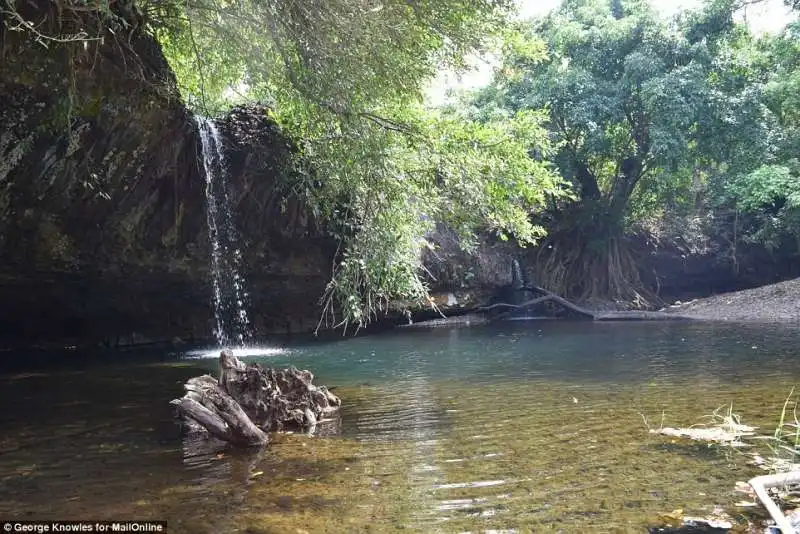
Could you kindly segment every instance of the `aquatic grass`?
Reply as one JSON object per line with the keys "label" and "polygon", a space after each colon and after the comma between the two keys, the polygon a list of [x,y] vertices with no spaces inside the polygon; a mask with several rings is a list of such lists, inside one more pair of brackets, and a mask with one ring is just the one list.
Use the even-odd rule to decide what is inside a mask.
{"label": "aquatic grass", "polygon": [[[767,446],[771,453],[770,459],[766,462],[762,459],[757,460],[762,467],[776,473],[788,471],[800,468],[797,462],[798,456],[800,456],[800,421],[798,417],[798,401],[794,397],[795,388],[793,387],[784,402],[773,435],[763,437],[767,442]],[[787,416],[791,416],[792,420],[787,422]],[[791,404],[791,412],[788,411]]]}
{"label": "aquatic grass", "polygon": [[[750,452],[754,464],[771,471],[780,472],[798,468],[796,461],[800,453],[800,418],[798,414],[798,401],[793,399],[795,389],[793,387],[783,403],[775,429],[771,435],[759,435],[755,433],[756,427],[743,424],[741,416],[734,412],[733,403],[717,408],[712,413],[701,417],[708,422],[695,424],[684,428],[663,427],[663,413],[661,426],[657,429],[651,428],[645,415],[640,413],[650,433],[709,442],[709,445],[718,445],[726,447],[743,447],[753,445],[743,440],[765,441],[770,454],[767,460],[758,452]],[[791,421],[786,420],[791,416]]]}
{"label": "aquatic grass", "polygon": [[659,433],[664,427],[664,423],[666,412],[665,410],[661,410],[661,418],[660,423],[658,429],[655,429],[650,426],[647,416],[642,412],[638,412],[643,421],[645,426],[650,433]]}
{"label": "aquatic grass", "polygon": [[[742,423],[740,416],[733,411],[733,402],[726,406],[721,406],[714,410],[711,414],[701,417],[708,421],[681,428],[663,427],[663,417],[660,429],[649,429],[650,434],[661,434],[666,436],[684,438],[697,441],[708,442],[709,446],[716,445],[731,448],[745,447],[749,445],[742,439],[754,436],[756,428]],[[728,411],[723,412],[724,408]]]}
{"label": "aquatic grass", "polygon": [[[755,441],[764,441],[771,454],[765,459],[756,451],[747,453],[748,463],[780,475],[800,469],[800,465],[794,462],[800,452],[800,424],[797,413],[798,401],[793,401],[794,386],[782,406],[778,422],[772,435],[755,435],[755,427],[743,425],[741,416],[733,411],[733,402],[727,408],[721,407],[703,418],[709,422],[701,426],[695,425],[688,428],[676,429],[668,428],[650,432],[699,441],[707,441],[709,447],[722,447],[727,458],[731,461],[734,448],[752,445],[743,440],[749,438]],[[767,490],[774,502],[784,509],[797,506],[796,489],[785,485],[772,487]],[[755,501],[758,488],[756,478],[747,483],[737,482],[735,488]],[[736,504],[738,508],[756,506],[756,502],[744,501]],[[747,517],[750,522],[761,523],[761,516]],[[687,517],[682,517],[682,523],[688,521]],[[759,495],[760,500],[765,503],[763,495]],[[790,415],[793,421],[786,421]]]}
{"label": "aquatic grass", "polygon": [[733,401],[728,405],[726,413],[720,413],[724,407],[719,407],[711,414],[705,417],[711,421],[711,426],[722,429],[725,432],[735,437],[735,441],[739,441],[745,437],[752,436],[757,427],[745,425],[742,422],[741,416],[733,411]]}

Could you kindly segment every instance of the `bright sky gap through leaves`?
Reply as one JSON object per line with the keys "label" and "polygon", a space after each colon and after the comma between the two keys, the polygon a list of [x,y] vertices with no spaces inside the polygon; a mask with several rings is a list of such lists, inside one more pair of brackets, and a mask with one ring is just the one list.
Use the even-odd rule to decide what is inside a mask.
{"label": "bright sky gap through leaves", "polygon": [[[491,57],[473,58],[474,70],[460,75],[452,72],[445,72],[435,80],[427,94],[429,105],[440,105],[448,101],[448,91],[481,87],[489,83],[497,59]],[[761,3],[749,6],[740,14],[747,22],[754,33],[775,32],[780,31],[794,16],[790,8],[784,4],[783,0],[765,0]],[[530,18],[543,15],[556,8],[561,4],[561,0],[519,0],[518,4],[521,18]],[[651,0],[651,4],[666,16],[671,16],[687,9],[696,9],[702,6],[702,0]]]}

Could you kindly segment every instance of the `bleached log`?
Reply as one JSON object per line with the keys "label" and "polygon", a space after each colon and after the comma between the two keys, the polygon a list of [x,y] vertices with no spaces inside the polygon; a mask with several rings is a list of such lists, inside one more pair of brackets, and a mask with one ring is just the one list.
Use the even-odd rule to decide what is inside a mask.
{"label": "bleached log", "polygon": [[783,534],[797,534],[797,530],[792,525],[782,511],[772,499],[767,490],[769,488],[796,484],[800,484],[800,471],[792,471],[792,472],[767,475],[756,477],[748,481],[748,482],[776,524],[781,530]]}

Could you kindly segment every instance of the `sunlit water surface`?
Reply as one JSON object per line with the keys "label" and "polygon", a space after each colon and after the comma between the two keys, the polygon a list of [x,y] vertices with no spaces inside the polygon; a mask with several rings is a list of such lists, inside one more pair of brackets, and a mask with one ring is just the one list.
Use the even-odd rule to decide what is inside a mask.
{"label": "sunlit water surface", "polygon": [[[268,449],[258,452],[225,451],[224,446],[186,440],[173,421],[169,400],[182,394],[182,383],[189,377],[215,370],[216,360],[203,350],[174,354],[149,351],[87,355],[68,353],[50,355],[46,364],[7,371],[0,378],[0,518],[37,519],[166,519],[172,533],[390,532],[399,530],[429,532],[644,532],[660,513],[678,509],[700,515],[719,504],[730,507],[742,497],[733,491],[735,482],[757,474],[741,457],[701,445],[678,443],[648,433],[646,425],[690,425],[730,402],[745,422],[770,430],[790,389],[800,379],[800,329],[787,326],[658,323],[620,324],[517,322],[504,325],[422,330],[271,349],[246,359],[277,366],[293,365],[314,371],[316,382],[334,387],[343,402],[339,436],[276,435]],[[26,354],[4,354],[4,359],[25,358]]]}

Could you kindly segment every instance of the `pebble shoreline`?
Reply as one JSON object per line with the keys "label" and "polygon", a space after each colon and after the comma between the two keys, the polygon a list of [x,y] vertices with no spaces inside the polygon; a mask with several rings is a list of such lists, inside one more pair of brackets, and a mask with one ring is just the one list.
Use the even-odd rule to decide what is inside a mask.
{"label": "pebble shoreline", "polygon": [[708,320],[752,322],[800,322],[800,277],[791,280],[741,291],[717,295],[665,308],[665,312],[675,313],[697,319]]}

